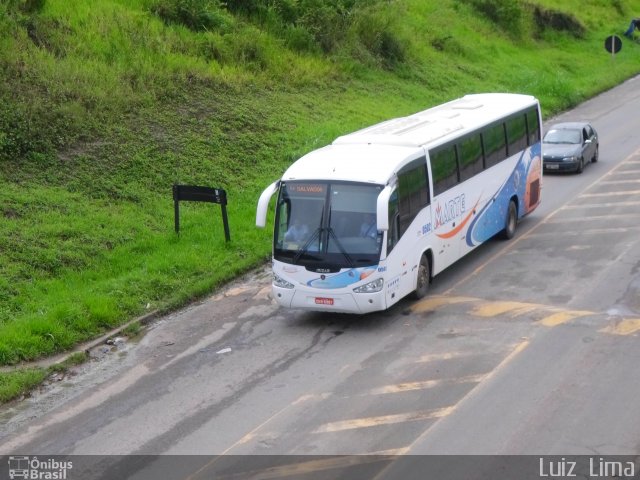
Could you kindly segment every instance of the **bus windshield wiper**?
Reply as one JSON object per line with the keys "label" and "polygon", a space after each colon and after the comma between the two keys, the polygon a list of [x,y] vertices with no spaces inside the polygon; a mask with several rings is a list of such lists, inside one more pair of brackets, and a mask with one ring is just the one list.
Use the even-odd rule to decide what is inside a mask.
{"label": "bus windshield wiper", "polygon": [[320,235],[324,229],[322,227],[318,227],[314,232],[304,244],[298,251],[293,258],[292,263],[296,265],[303,254],[307,253],[308,249],[314,240],[318,239]]}
{"label": "bus windshield wiper", "polygon": [[354,268],[356,266],[355,265],[352,259],[343,247],[334,231],[330,226],[328,229],[329,237],[334,239],[336,245],[342,254],[345,258],[350,268]]}

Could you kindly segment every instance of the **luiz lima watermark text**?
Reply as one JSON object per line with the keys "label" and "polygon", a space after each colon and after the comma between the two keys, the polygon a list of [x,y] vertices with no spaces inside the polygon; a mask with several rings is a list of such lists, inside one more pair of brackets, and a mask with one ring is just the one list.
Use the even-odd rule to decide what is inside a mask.
{"label": "luiz lima watermark text", "polygon": [[539,457],[539,476],[546,478],[588,477],[591,478],[634,478],[636,471],[636,464],[631,461],[624,461],[616,460],[600,457],[589,457],[573,458],[569,459],[564,457]]}

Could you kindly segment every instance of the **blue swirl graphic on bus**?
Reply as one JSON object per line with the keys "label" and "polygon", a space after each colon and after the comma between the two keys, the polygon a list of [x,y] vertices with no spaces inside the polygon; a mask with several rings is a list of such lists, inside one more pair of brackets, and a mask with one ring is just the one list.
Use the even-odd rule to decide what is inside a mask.
{"label": "blue swirl graphic on bus", "polygon": [[[518,198],[518,217],[522,218],[531,208],[527,203],[528,194],[527,187],[536,181],[539,189],[539,176],[541,149],[541,144],[538,142],[522,153],[513,171],[505,183],[501,185],[497,192],[487,203],[473,220],[467,232],[466,239],[467,245],[471,247],[478,245],[491,238],[505,226],[506,217],[510,199],[515,196]],[[537,193],[535,198],[537,203]]]}
{"label": "blue swirl graphic on bus", "polygon": [[377,271],[378,265],[368,267],[351,269],[332,276],[325,276],[308,281],[307,285],[314,288],[333,289],[343,288],[363,280],[372,274]]}

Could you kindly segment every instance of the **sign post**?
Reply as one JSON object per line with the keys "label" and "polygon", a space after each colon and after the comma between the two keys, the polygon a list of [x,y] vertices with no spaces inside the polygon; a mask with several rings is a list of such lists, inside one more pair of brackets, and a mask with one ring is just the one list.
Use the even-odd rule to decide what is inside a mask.
{"label": "sign post", "polygon": [[604,44],[606,51],[612,54],[612,58],[614,58],[615,54],[621,50],[622,46],[622,42],[620,38],[616,35],[611,35],[606,38]]}
{"label": "sign post", "polygon": [[174,211],[175,215],[175,232],[179,235],[179,201],[195,201],[212,203],[216,203],[221,205],[223,223],[226,241],[230,242],[230,234],[226,209],[227,199],[225,190],[217,188],[198,186],[177,185],[173,184]]}

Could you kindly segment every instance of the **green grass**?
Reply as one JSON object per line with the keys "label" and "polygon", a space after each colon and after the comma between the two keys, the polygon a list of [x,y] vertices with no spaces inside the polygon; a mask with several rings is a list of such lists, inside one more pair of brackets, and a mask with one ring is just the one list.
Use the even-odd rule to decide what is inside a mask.
{"label": "green grass", "polygon": [[[640,45],[624,39],[624,48],[614,59],[603,50],[605,36],[623,32],[639,5],[619,0],[565,1],[426,1],[300,0],[227,2],[228,10],[215,1],[175,0],[40,0],[10,0],[0,4],[0,364],[12,365],[64,351],[150,310],[171,310],[209,293],[227,281],[269,259],[271,230],[254,227],[256,201],[261,191],[302,154],[326,144],[339,135],[390,117],[408,114],[468,93],[484,91],[522,92],[538,96],[546,117],[568,108],[639,73]],[[215,186],[227,190],[231,243],[225,243],[218,205],[181,204],[181,234],[174,234],[171,186],[175,183]],[[575,32],[536,24],[532,5],[547,13],[563,12],[562,19],[583,29]],[[12,374],[11,383],[31,384],[38,375]],[[177,15],[171,8],[181,3],[192,9]]]}
{"label": "green grass", "polygon": [[34,368],[27,368],[0,374],[0,402],[4,403],[27,393],[33,388],[39,385],[47,377],[47,371],[42,369]]}
{"label": "green grass", "polygon": [[83,352],[77,352],[68,356],[68,358],[60,363],[57,363],[47,368],[38,367],[17,369],[0,373],[0,403],[4,403],[27,394],[34,388],[41,384],[48,376],[54,373],[65,373],[70,367],[84,363],[88,356]]}

